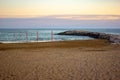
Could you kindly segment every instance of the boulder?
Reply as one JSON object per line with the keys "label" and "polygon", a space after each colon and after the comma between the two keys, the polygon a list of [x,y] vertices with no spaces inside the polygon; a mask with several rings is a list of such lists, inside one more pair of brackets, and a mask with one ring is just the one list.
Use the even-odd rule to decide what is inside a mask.
{"label": "boulder", "polygon": [[109,40],[111,43],[115,43],[119,44],[120,42],[120,35],[111,35],[109,39]]}

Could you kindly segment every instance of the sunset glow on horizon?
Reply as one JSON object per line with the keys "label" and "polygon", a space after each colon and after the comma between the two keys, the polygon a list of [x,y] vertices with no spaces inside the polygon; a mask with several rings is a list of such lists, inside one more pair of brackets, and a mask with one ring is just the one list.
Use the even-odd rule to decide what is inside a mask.
{"label": "sunset glow on horizon", "polygon": [[0,18],[8,18],[15,17],[13,18],[20,17],[18,18],[24,17],[22,18],[31,17],[39,17],[51,15],[120,15],[120,0],[0,0]]}

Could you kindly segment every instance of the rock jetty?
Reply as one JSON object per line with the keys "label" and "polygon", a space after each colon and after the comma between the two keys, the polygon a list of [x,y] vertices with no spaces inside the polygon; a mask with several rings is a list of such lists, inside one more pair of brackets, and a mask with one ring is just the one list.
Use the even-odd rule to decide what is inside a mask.
{"label": "rock jetty", "polygon": [[98,39],[105,39],[109,41],[111,43],[113,43],[120,44],[120,35],[110,34],[103,33],[95,32],[86,31],[78,30],[75,30],[71,31],[67,31],[59,33],[57,34],[60,35],[70,35],[83,36],[87,36]]}

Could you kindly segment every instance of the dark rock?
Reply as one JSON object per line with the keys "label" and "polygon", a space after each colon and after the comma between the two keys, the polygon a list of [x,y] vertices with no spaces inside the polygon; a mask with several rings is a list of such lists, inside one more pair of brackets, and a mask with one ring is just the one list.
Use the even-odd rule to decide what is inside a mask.
{"label": "dark rock", "polygon": [[109,34],[104,33],[100,33],[99,36],[100,39],[105,39],[109,40],[109,39],[111,35]]}
{"label": "dark rock", "polygon": [[120,35],[111,35],[109,39],[110,42],[113,43],[118,43],[116,44],[120,43]]}

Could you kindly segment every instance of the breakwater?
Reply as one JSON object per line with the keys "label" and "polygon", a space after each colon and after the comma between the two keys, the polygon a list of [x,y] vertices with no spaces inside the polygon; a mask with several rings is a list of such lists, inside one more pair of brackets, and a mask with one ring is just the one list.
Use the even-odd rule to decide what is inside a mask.
{"label": "breakwater", "polygon": [[113,43],[120,44],[120,35],[110,34],[103,33],[97,32],[84,31],[80,30],[74,30],[70,31],[67,31],[59,33],[57,34],[60,35],[69,35],[82,36],[87,36],[98,39],[105,39],[109,41],[111,43]]}

